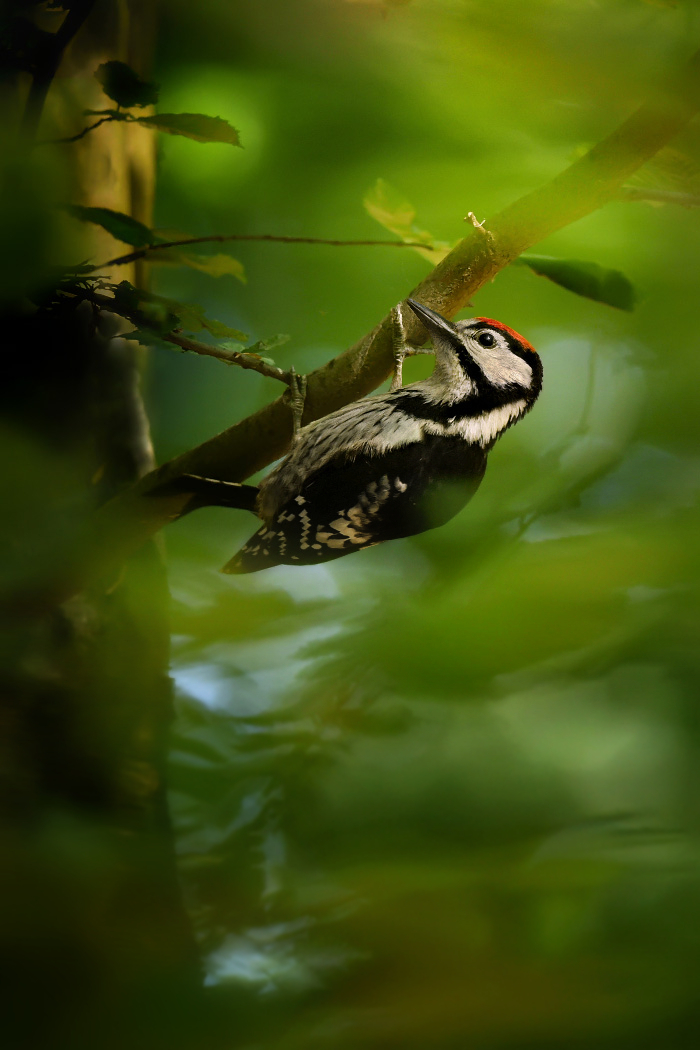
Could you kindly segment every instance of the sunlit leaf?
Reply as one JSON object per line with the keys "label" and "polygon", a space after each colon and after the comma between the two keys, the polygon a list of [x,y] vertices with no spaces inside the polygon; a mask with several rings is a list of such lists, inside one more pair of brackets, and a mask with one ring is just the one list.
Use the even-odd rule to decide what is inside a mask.
{"label": "sunlit leaf", "polygon": [[364,198],[364,206],[373,218],[386,228],[402,237],[411,234],[417,239],[421,236],[429,243],[433,242],[431,235],[425,231],[421,234],[416,231],[413,225],[416,213],[413,205],[394,188],[383,179],[379,178],[374,186],[366,194]]}
{"label": "sunlit leaf", "polygon": [[448,254],[452,246],[439,240],[428,232],[419,228],[414,222],[416,213],[412,204],[398,191],[383,179],[379,178],[375,184],[365,195],[363,201],[365,210],[381,225],[403,240],[411,242],[421,242],[432,247],[416,247],[416,252],[435,265]]}
{"label": "sunlit leaf", "polygon": [[130,108],[135,106],[142,107],[155,104],[158,98],[159,88],[157,84],[143,80],[131,67],[121,61],[113,60],[100,65],[95,73],[96,78],[102,86],[104,92],[120,106]]}
{"label": "sunlit leaf", "polygon": [[243,265],[240,261],[225,253],[220,253],[213,255],[201,255],[176,249],[170,249],[163,251],[159,251],[148,256],[151,263],[181,265],[217,277],[228,275],[232,276],[245,284],[246,277]]}
{"label": "sunlit leaf", "polygon": [[202,316],[201,320],[202,322],[201,326],[207,330],[217,339],[228,338],[247,340],[246,334],[220,321],[212,319]]}
{"label": "sunlit leaf", "polygon": [[138,122],[159,131],[187,137],[200,142],[212,142],[229,144],[237,146],[241,146],[238,131],[223,118],[190,113],[168,114],[160,113],[137,118]]}
{"label": "sunlit leaf", "polygon": [[144,247],[156,243],[160,239],[147,226],[128,215],[114,210],[101,207],[87,207],[79,205],[68,205],[65,210],[75,218],[81,221],[93,223],[102,227],[116,239],[137,248]]}
{"label": "sunlit leaf", "polygon": [[564,288],[586,298],[627,311],[633,311],[636,299],[636,293],[629,279],[620,271],[604,267],[594,262],[558,258],[541,255],[526,254],[515,261],[529,267],[534,273],[545,277]]}

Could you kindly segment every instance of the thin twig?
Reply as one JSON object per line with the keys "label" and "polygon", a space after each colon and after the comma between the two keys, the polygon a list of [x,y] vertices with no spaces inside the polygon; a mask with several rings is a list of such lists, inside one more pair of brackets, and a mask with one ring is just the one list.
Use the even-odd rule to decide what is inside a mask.
{"label": "thin twig", "polygon": [[113,116],[106,116],[97,121],[93,124],[86,127],[80,132],[72,136],[61,138],[40,141],[37,145],[67,144],[76,142],[80,140],[91,131],[103,124],[109,122],[113,122],[119,119]]}
{"label": "thin twig", "polygon": [[263,241],[296,244],[316,244],[334,246],[376,246],[422,248],[433,250],[432,246],[419,242],[376,240],[343,240],[312,237],[265,234],[231,234],[227,235],[211,235],[167,241],[145,246],[127,254],[109,260],[93,267],[90,272],[111,266],[124,265],[141,259],[151,252],[204,243],[221,243],[233,241]]}
{"label": "thin twig", "polygon": [[[294,381],[294,370],[286,371],[264,361],[258,355],[228,349],[220,346],[203,343],[181,334],[180,330],[176,329],[168,333],[159,335],[160,339],[178,346],[183,350],[214,358],[228,365],[236,365],[245,369],[254,370],[265,376],[282,382],[291,387]],[[112,297],[93,291],[86,291],[80,296],[101,309],[112,312],[138,326],[144,323],[138,317],[127,311]]]}
{"label": "thin twig", "polygon": [[293,373],[279,368],[264,361],[256,355],[231,350],[215,345],[206,344],[182,335],[177,330],[160,337],[165,341],[169,342],[187,351],[215,358],[229,365],[237,365],[245,369],[255,370],[261,374],[289,385],[293,383]]}

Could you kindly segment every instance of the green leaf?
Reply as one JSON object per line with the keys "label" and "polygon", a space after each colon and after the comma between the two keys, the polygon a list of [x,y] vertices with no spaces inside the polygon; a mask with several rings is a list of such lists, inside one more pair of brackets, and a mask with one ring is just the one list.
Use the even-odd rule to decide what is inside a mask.
{"label": "green leaf", "polygon": [[212,255],[201,255],[176,249],[169,249],[154,253],[148,257],[151,263],[160,264],[183,265],[215,277],[227,275],[233,276],[243,283],[246,283],[245,271],[242,263],[231,256],[223,253]]}
{"label": "green leaf", "polygon": [[636,300],[636,294],[633,286],[627,277],[620,271],[604,267],[596,263],[577,260],[560,259],[548,256],[527,254],[522,256],[515,262],[528,266],[534,273],[547,278],[580,296],[627,311],[633,311]]}
{"label": "green leaf", "polygon": [[274,336],[259,340],[247,347],[246,352],[251,353],[262,354],[274,349],[289,342],[290,338],[290,334],[280,333]]}
{"label": "green leaf", "polygon": [[236,340],[241,340],[245,341],[248,337],[246,334],[219,321],[210,318],[202,317],[202,327],[211,333],[217,340],[230,338]]}
{"label": "green leaf", "polygon": [[219,117],[212,117],[200,114],[183,113],[177,114],[160,113],[136,118],[137,122],[162,132],[184,136],[202,142],[214,142],[230,144],[237,146],[241,145],[237,130],[225,120]]}
{"label": "green leaf", "polygon": [[162,336],[144,326],[140,326],[122,335],[121,338],[137,342],[143,346],[165,347],[171,350],[175,349],[173,344],[165,342]]}
{"label": "green leaf", "polygon": [[180,325],[181,320],[179,312],[172,308],[179,305],[171,301],[136,288],[127,281],[122,281],[114,290],[114,311],[125,317],[147,332],[164,335]]}
{"label": "green leaf", "polygon": [[129,108],[136,106],[140,107],[155,104],[158,98],[159,88],[157,84],[143,80],[133,69],[123,62],[113,60],[100,65],[94,75],[101,85],[105,94],[122,107]]}
{"label": "green leaf", "polygon": [[164,335],[173,330],[181,328],[193,332],[205,329],[218,338],[227,338],[244,341],[248,338],[246,334],[221,322],[206,317],[202,307],[198,304],[181,302],[138,289],[126,281],[121,281],[114,291],[115,299],[115,312],[120,313],[135,324],[157,334]]}
{"label": "green leaf", "polygon": [[189,331],[196,332],[202,330],[207,330],[218,339],[230,338],[244,341],[248,338],[246,334],[217,320],[206,317],[203,308],[197,303],[185,303],[148,293],[148,298],[152,301],[162,302],[176,317],[176,324],[172,327],[180,327]]}
{"label": "green leaf", "polygon": [[259,357],[267,364],[275,365],[275,361],[270,356],[265,356],[269,351],[287,343],[291,337],[287,334],[279,333],[281,334],[264,339],[259,340],[254,343],[247,346],[232,339],[226,339],[221,342],[221,346],[232,351],[254,355]]}
{"label": "green leaf", "polygon": [[116,239],[137,248],[157,243],[159,239],[155,233],[139,221],[124,213],[101,207],[87,207],[79,205],[66,205],[65,210],[75,218],[81,221],[93,223],[102,227]]}
{"label": "green leaf", "polygon": [[[380,177],[373,187],[365,193],[364,202],[365,208],[374,219],[382,225],[399,236],[418,240],[419,235],[414,224],[416,212],[414,206],[393,187]],[[432,243],[431,234],[423,232],[422,237]]]}
{"label": "green leaf", "polygon": [[435,265],[451,251],[451,245],[435,238],[428,232],[419,228],[414,222],[416,213],[412,204],[398,191],[383,179],[379,178],[375,184],[365,195],[363,201],[366,211],[381,225],[403,240],[411,242],[422,242],[433,247],[419,247],[414,249],[423,257]]}

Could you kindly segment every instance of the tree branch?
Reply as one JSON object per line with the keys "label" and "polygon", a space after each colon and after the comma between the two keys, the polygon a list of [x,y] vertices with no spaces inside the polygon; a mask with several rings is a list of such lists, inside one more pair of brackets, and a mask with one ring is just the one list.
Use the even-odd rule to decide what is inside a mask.
{"label": "tree branch", "polygon": [[208,235],[162,242],[146,246],[92,267],[88,272],[92,272],[112,266],[123,265],[142,259],[152,252],[203,243],[221,243],[237,241],[262,241],[295,244],[315,244],[333,246],[369,246],[408,247],[412,248],[419,247],[430,250],[432,246],[419,242],[376,240],[343,240],[301,236],[262,234],[230,234],[228,235]]}
{"label": "tree branch", "polygon": [[[527,249],[617,197],[624,182],[687,124],[700,108],[700,52],[696,54],[660,99],[643,106],[609,135],[549,183],[524,196],[493,217],[487,229],[474,229],[409,294],[451,319],[483,285]],[[156,531],[179,514],[189,496],[146,497],[149,489],[185,472],[239,482],[284,453],[291,439],[292,421],[288,404],[279,398],[247,418],[147,475],[140,484],[103,507],[97,518],[91,567],[93,577],[119,563]],[[393,362],[393,324],[391,311],[375,328],[345,352],[310,374],[303,421],[307,423],[369,393],[389,375]],[[416,318],[407,322],[407,340],[420,346],[426,333]],[[73,577],[67,586],[74,589],[86,583]]]}
{"label": "tree branch", "polygon": [[[683,128],[700,108],[700,55],[698,51],[660,100],[644,105],[592,149],[549,182],[505,208],[490,221],[488,230],[475,228],[408,294],[451,319],[486,282],[533,245],[616,198],[625,181]],[[280,398],[234,426],[159,468],[143,482],[143,492],[153,483],[186,472],[240,481],[281,455],[289,442],[291,427],[288,409]],[[367,394],[387,377],[393,365],[391,312],[375,328],[344,353],[309,374],[304,424]],[[408,319],[408,340],[420,346],[426,335],[417,319]]]}

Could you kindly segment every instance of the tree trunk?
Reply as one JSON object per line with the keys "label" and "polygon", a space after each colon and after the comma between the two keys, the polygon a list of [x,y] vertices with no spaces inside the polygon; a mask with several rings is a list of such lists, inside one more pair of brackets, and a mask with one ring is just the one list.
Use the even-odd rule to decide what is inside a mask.
{"label": "tree trunk", "polygon": [[[168,668],[167,588],[160,548],[152,542],[110,579],[58,607],[17,608],[6,618],[0,705],[0,855],[4,858],[0,925],[6,972],[2,983],[8,998],[2,1025],[13,1046],[119,1047],[139,1041],[151,1047],[173,1044],[173,1029],[163,1021],[163,996],[168,996],[168,1018],[198,995],[199,980],[195,946],[179,889],[165,793],[165,755],[172,700]],[[50,562],[57,537],[80,530],[86,513],[153,468],[153,455],[140,390],[141,352],[119,336],[118,319],[84,305],[34,313],[19,305],[5,319],[7,374],[0,400],[13,455],[3,457],[4,491],[13,494],[3,545],[14,554],[9,576],[30,590]],[[106,104],[92,73],[101,62],[118,57],[144,73],[153,34],[152,2],[109,0],[99,3],[69,49],[47,101],[39,137],[74,133],[83,109]],[[154,180],[153,140],[147,130],[114,122],[72,146],[45,147],[49,164],[58,149],[70,151],[74,202],[113,208],[150,223]],[[115,255],[116,244],[105,234],[97,234],[84,254]]]}

